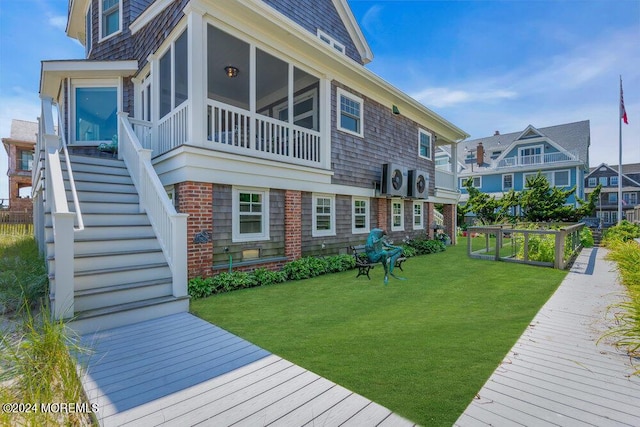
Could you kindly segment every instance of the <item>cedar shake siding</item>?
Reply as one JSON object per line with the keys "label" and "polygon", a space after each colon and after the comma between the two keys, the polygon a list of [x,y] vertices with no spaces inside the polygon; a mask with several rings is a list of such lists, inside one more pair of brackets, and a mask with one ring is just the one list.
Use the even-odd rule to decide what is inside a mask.
{"label": "cedar shake siding", "polygon": [[345,46],[345,54],[352,59],[361,64],[364,64],[351,38],[331,0],[262,0],[267,4],[286,16],[303,27],[316,36],[319,29],[340,43]]}
{"label": "cedar shake siding", "polygon": [[[391,106],[385,106],[341,84],[334,82],[332,86],[331,116],[332,144],[331,162],[334,173],[331,183],[368,188],[373,188],[373,181],[377,183],[379,189],[382,173],[382,164],[392,162],[406,167],[410,169],[419,169],[429,173],[429,195],[434,195],[435,175],[435,162],[418,156],[418,129],[430,130],[401,115],[394,115],[391,110]],[[336,110],[337,87],[362,98],[364,102],[364,111],[363,120],[364,138],[345,133],[337,129],[337,120],[338,114]]]}

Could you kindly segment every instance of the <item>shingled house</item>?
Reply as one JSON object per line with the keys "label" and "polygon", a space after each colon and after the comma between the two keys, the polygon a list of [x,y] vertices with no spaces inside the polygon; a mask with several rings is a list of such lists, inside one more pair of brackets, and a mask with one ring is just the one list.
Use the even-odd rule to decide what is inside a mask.
{"label": "shingled house", "polygon": [[[71,212],[61,212],[56,225],[54,199],[56,179],[49,179],[42,191],[40,235],[48,247],[56,310],[62,316],[78,315],[78,322],[135,308],[137,318],[160,315],[159,303],[169,311],[186,310],[186,279],[228,269],[280,268],[285,262],[304,256],[344,252],[349,244],[362,243],[373,227],[385,228],[394,241],[430,232],[436,203],[444,205],[445,227],[454,237],[458,193],[456,171],[435,170],[435,148],[445,146],[455,153],[455,145],[469,135],[371,72],[365,66],[374,57],[345,0],[231,0],[222,2],[202,0],[71,0],[66,34],[86,46],[86,60],[43,61],[40,88],[43,105],[41,152],[46,173],[62,173]],[[66,221],[75,223],[74,242],[54,242],[54,226]],[[63,271],[55,245],[74,245],[73,271]],[[53,148],[61,136],[67,145],[75,184],[70,183],[65,159]],[[61,115],[59,135],[53,135],[51,105],[58,105]],[[76,285],[56,289],[59,273]],[[118,145],[117,157],[109,153]],[[76,186],[77,204],[72,198]]]}

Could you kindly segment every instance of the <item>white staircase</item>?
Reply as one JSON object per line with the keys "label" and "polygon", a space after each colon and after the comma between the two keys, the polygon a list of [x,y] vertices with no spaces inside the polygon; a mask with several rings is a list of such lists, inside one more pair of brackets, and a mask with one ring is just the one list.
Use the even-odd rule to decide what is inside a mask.
{"label": "white staircase", "polygon": [[[116,327],[180,312],[188,311],[188,297],[173,295],[172,273],[146,213],[140,213],[139,197],[123,160],[88,156],[70,155],[71,164],[85,229],[74,234],[74,277],[73,320],[68,324],[80,334]],[[47,260],[50,272],[55,272],[54,240],[51,217],[47,214],[45,222],[45,237],[47,245]],[[63,163],[63,174],[68,195],[67,200],[71,200],[68,176]],[[69,203],[69,210],[73,212],[73,204]],[[49,279],[55,283],[55,275]]]}

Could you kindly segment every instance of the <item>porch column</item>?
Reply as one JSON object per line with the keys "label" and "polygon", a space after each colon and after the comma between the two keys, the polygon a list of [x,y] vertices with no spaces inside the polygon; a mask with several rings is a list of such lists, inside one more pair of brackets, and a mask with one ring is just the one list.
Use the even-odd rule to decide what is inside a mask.
{"label": "porch column", "polygon": [[200,276],[207,277],[212,275],[213,253],[213,242],[195,238],[197,235],[204,236],[213,232],[213,184],[198,182],[183,182],[175,185],[178,212],[189,214],[187,221],[187,270],[189,279]]}
{"label": "porch column", "polygon": [[204,11],[190,3],[183,11],[187,17],[188,51],[188,96],[190,107],[189,122],[189,140],[191,144],[198,146],[204,146],[206,139],[205,133],[207,126],[206,89],[207,85],[206,76],[206,55],[204,39],[206,30],[206,26],[203,19]]}
{"label": "porch column", "polygon": [[302,254],[302,195],[300,191],[287,190],[285,193],[285,256],[291,261],[301,258]]}
{"label": "porch column", "polygon": [[386,229],[389,227],[389,201],[385,198],[377,198],[377,228],[379,228],[389,232],[391,231]]}

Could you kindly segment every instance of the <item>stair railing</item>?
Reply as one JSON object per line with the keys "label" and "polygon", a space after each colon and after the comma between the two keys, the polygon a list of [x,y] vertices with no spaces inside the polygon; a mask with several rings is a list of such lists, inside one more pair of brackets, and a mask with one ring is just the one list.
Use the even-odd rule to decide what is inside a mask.
{"label": "stair railing", "polygon": [[[52,110],[54,105],[52,99],[48,97],[42,97],[41,108],[40,128],[38,136],[38,146],[44,149],[45,174],[44,191],[45,211],[49,210],[51,214],[53,230],[53,254],[55,261],[54,271],[48,273],[53,275],[54,279],[50,287],[50,296],[52,315],[55,319],[68,318],[73,317],[74,313],[74,221],[77,214],[69,211],[59,154],[60,138],[55,129]],[[40,186],[39,182],[36,187]]]}
{"label": "stair railing", "polygon": [[69,155],[63,123],[62,116],[59,105],[56,105],[58,114],[58,132],[60,136],[60,146],[63,151],[65,159],[72,197],[78,225],[76,228],[74,225],[74,231],[76,232],[84,230],[84,224],[76,187]]}
{"label": "stair railing", "polygon": [[119,138],[118,156],[124,160],[140,198],[140,209],[147,214],[171,269],[173,280],[173,295],[177,297],[187,296],[187,214],[177,213],[151,163],[151,156],[152,150],[143,148],[135,132],[126,112],[119,112],[118,116]]}

